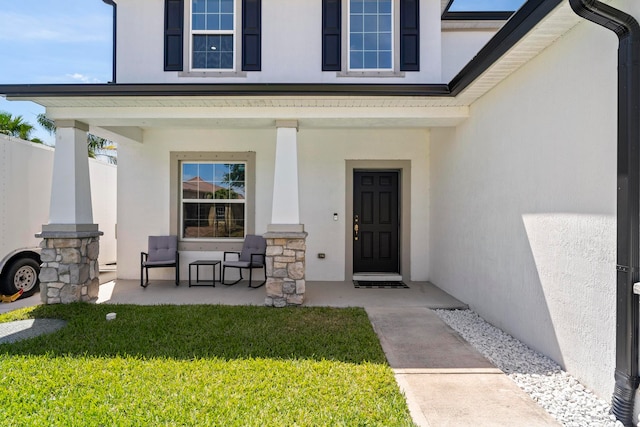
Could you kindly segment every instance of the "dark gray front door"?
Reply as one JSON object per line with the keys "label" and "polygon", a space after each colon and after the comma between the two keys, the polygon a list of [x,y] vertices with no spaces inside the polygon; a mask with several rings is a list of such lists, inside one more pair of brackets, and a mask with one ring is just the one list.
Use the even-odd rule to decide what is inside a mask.
{"label": "dark gray front door", "polygon": [[383,273],[399,273],[399,187],[399,171],[354,171],[354,197],[353,240],[354,255],[353,253],[354,273],[374,272]]}

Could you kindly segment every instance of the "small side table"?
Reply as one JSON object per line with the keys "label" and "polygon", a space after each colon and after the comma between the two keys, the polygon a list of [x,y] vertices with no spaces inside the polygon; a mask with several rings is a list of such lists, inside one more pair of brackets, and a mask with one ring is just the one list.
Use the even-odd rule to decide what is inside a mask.
{"label": "small side table", "polygon": [[[218,282],[221,282],[220,276],[221,278],[220,268],[221,260],[197,260],[189,264],[189,287],[194,286],[211,286],[215,287],[216,277]],[[199,276],[199,267],[204,265],[207,266],[212,266],[213,276],[213,281],[200,281]],[[196,268],[196,279],[195,284],[192,284],[192,279],[191,272],[194,265]],[[206,282],[211,284],[207,284],[199,285],[200,282],[204,283]]]}

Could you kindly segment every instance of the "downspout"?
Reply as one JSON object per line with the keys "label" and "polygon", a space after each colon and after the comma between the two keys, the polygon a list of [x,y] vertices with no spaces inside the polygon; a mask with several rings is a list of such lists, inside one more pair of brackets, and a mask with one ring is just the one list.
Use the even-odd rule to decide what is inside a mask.
{"label": "downspout", "polygon": [[116,82],[116,52],[117,30],[117,5],[114,0],[103,0],[104,3],[113,7],[113,26],[112,35],[113,39],[112,44],[113,42],[112,55],[112,78],[110,83],[115,84]]}
{"label": "downspout", "polygon": [[618,155],[617,178],[617,245],[616,350],[615,386],[612,401],[612,414],[627,427],[632,425],[635,392],[638,387],[639,303],[638,295],[633,292],[634,283],[640,282],[640,226],[640,63],[640,26],[633,17],[619,10],[595,0],[569,0],[571,6],[576,14],[616,33],[619,39],[618,62]]}

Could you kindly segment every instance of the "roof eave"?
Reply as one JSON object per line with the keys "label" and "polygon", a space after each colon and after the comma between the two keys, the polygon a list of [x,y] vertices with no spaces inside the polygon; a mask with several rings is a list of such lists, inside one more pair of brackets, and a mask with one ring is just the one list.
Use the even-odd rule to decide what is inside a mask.
{"label": "roof eave", "polygon": [[0,85],[0,93],[4,94],[9,98],[44,97],[110,96],[267,96],[349,96],[353,95],[364,96],[449,96],[449,90],[447,84],[253,84],[247,83],[243,84],[177,83],[169,84],[34,84]]}
{"label": "roof eave", "polygon": [[528,33],[545,17],[558,6],[563,0],[528,0],[478,53],[451,81],[447,86],[451,96],[456,96],[470,85],[506,53]]}

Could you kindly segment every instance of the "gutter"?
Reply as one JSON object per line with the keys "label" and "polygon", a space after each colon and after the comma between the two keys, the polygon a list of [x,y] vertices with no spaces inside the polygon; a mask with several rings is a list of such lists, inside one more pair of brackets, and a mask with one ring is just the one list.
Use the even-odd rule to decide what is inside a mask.
{"label": "gutter", "polygon": [[4,94],[8,97],[66,97],[117,96],[121,97],[134,96],[451,96],[446,84],[332,84],[314,83],[308,84],[286,83],[239,83],[235,84],[217,83],[130,83],[124,84],[37,84],[0,85],[0,94]]}
{"label": "gutter", "polygon": [[113,28],[112,30],[113,36],[112,59],[112,75],[111,84],[116,84],[116,57],[117,59],[116,53],[117,45],[116,47],[117,37],[117,5],[114,0],[102,0],[104,3],[113,7]]}
{"label": "gutter", "polygon": [[640,25],[633,17],[619,10],[595,0],[568,0],[575,13],[588,20],[615,32],[619,39],[618,60],[618,152],[617,181],[617,241],[616,354],[615,385],[612,401],[612,414],[626,426],[633,426],[634,399],[639,383],[638,373],[639,339],[639,296],[633,292],[634,284],[640,281],[640,124],[638,118],[640,114]]}

